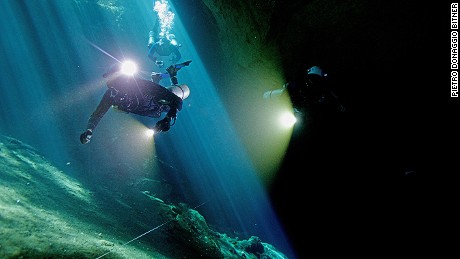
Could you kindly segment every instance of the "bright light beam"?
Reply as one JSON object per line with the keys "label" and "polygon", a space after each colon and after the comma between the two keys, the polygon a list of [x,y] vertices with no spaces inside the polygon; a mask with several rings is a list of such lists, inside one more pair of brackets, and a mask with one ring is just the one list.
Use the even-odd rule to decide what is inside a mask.
{"label": "bright light beam", "polygon": [[292,112],[283,112],[279,118],[280,123],[283,128],[292,128],[292,127],[296,122],[297,120],[295,116]]}
{"label": "bright light beam", "polygon": [[147,138],[151,138],[153,137],[155,132],[154,131],[153,129],[147,129],[145,132],[145,134]]}
{"label": "bright light beam", "polygon": [[110,54],[99,47],[93,43],[88,40],[86,41],[90,42],[88,43],[103,53],[115,60],[119,62],[120,62],[119,60]]}

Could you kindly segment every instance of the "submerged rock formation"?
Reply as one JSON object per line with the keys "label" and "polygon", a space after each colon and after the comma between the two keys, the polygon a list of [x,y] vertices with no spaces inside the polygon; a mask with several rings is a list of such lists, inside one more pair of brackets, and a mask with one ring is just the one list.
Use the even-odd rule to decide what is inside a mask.
{"label": "submerged rock formation", "polygon": [[[0,246],[0,258],[99,258],[110,254],[109,258],[287,258],[273,246],[263,242],[257,237],[252,237],[246,240],[216,232],[207,224],[205,218],[195,209],[191,208],[186,204],[169,204],[144,189],[146,185],[140,184],[135,188],[121,191],[106,185],[92,185],[68,174],[65,169],[59,169],[42,156],[32,147],[14,138],[0,136],[0,227],[1,239]],[[156,185],[159,193],[167,193],[160,185]]]}

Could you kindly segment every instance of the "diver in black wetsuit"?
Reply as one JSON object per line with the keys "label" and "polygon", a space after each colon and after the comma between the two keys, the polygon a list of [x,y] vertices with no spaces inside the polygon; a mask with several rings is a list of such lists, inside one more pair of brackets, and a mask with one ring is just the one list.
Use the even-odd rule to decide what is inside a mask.
{"label": "diver in black wetsuit", "polygon": [[96,109],[89,118],[85,132],[80,135],[80,141],[83,145],[89,142],[95,129],[99,122],[111,106],[122,111],[148,117],[159,118],[164,111],[167,115],[161,120],[157,122],[154,128],[154,132],[164,132],[169,130],[171,126],[175,123],[178,111],[182,110],[182,101],[189,96],[190,91],[187,85],[183,84],[179,85],[177,78],[177,71],[183,67],[189,65],[191,61],[186,62],[168,67],[167,74],[157,74],[159,78],[165,78],[170,77],[172,85],[168,87],[164,87],[156,82],[143,79],[135,75],[127,75],[122,72],[122,63],[117,63],[110,67],[109,71],[102,76],[107,79],[107,89]]}
{"label": "diver in black wetsuit", "polygon": [[283,88],[267,91],[263,95],[264,99],[268,100],[272,99],[276,99],[286,94],[289,96],[296,114],[300,115],[304,114],[307,109],[310,112],[318,112],[324,114],[324,112],[331,113],[342,113],[346,110],[339,100],[338,96],[329,88],[326,73],[324,73],[323,69],[317,66],[312,66],[300,79],[291,81],[283,85]]}

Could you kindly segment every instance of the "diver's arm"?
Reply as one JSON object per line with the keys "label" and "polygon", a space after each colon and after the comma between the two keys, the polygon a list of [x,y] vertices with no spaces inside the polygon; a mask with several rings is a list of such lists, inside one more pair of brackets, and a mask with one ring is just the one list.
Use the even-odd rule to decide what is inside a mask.
{"label": "diver's arm", "polygon": [[163,119],[157,122],[154,127],[154,131],[157,132],[165,132],[169,130],[171,126],[175,124],[178,109],[174,108],[171,108]]}
{"label": "diver's arm", "polygon": [[170,118],[174,118],[177,116],[177,112],[181,110],[182,108],[182,99],[174,95],[174,101],[173,101],[169,104],[170,108],[170,109],[166,115],[166,116]]}
{"label": "diver's arm", "polygon": [[96,109],[91,115],[89,119],[87,124],[87,128],[84,133],[83,132],[80,136],[80,140],[82,144],[87,144],[92,136],[93,131],[96,127],[99,122],[111,106],[112,104],[110,96],[111,95],[111,91],[110,89],[105,92],[105,93]]}
{"label": "diver's arm", "polygon": [[329,89],[328,91],[327,89],[327,94],[329,97],[331,104],[335,107],[336,111],[340,112],[344,112],[347,110],[345,106],[342,103],[337,94],[333,91]]}
{"label": "diver's arm", "polygon": [[285,83],[287,84],[283,85],[283,88],[282,88],[271,90],[264,92],[263,97],[265,100],[276,99],[282,96],[286,93],[287,93],[287,87],[289,83]]}
{"label": "diver's arm", "polygon": [[88,121],[87,125],[87,129],[89,129],[93,131],[95,129],[99,122],[112,105],[111,96],[110,98],[111,92],[109,88],[105,93],[96,109],[91,115]]}
{"label": "diver's arm", "polygon": [[272,99],[278,98],[278,97],[282,96],[286,89],[282,88],[283,89],[278,89],[267,91],[263,94],[263,98],[267,100]]}
{"label": "diver's arm", "polygon": [[182,108],[182,99],[178,97],[170,92],[168,93],[168,102],[169,110],[164,118],[156,123],[154,129],[155,132],[165,132],[169,130],[171,126],[175,124],[178,110],[179,112]]}

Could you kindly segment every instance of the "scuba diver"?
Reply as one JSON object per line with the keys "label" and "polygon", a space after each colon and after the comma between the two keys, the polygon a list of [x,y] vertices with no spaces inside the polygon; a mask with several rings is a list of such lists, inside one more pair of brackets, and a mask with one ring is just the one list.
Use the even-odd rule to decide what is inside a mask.
{"label": "scuba diver", "polygon": [[[149,37],[147,47],[149,49],[148,54],[149,59],[153,61],[159,68],[163,67],[164,63],[161,57],[170,57],[171,64],[176,64],[182,57],[179,49],[182,45],[177,42],[175,35],[170,33],[171,25],[174,18],[174,13],[170,11],[162,15],[158,14],[155,21],[153,28],[149,33]],[[164,20],[168,20],[171,19],[169,26],[164,24]],[[154,4],[154,11],[159,12],[159,10],[156,10],[156,4]],[[165,18],[160,18],[160,16],[167,16]]]}
{"label": "scuba diver", "polygon": [[268,91],[263,94],[263,98],[267,100],[276,99],[286,94],[288,94],[292,103],[295,115],[304,115],[306,108],[310,111],[332,112],[333,113],[337,112],[340,113],[345,112],[345,107],[340,103],[337,95],[328,87],[327,74],[318,66],[312,66],[299,80],[295,80],[284,84],[282,88]]}
{"label": "scuba diver", "polygon": [[[164,66],[164,62],[158,57],[166,57],[171,56],[170,60],[173,65],[181,59],[181,54],[179,50],[180,44],[179,45],[172,34],[167,37],[159,38],[159,40],[151,44],[149,44],[149,48],[148,57],[160,67]],[[153,36],[148,36],[151,37]]]}
{"label": "scuba diver", "polygon": [[167,72],[156,76],[158,78],[170,78],[172,86],[164,87],[156,82],[147,80],[139,77],[133,74],[125,74],[126,63],[117,63],[111,66],[108,71],[103,76],[107,80],[106,84],[108,88],[102,98],[99,104],[88,120],[86,130],[80,136],[80,143],[87,144],[90,140],[94,130],[107,111],[112,107],[122,111],[148,117],[159,118],[164,111],[166,113],[165,117],[157,122],[153,129],[155,133],[168,131],[173,124],[175,123],[178,111],[182,110],[182,102],[190,95],[190,90],[186,84],[178,84],[177,75],[177,71],[183,67],[189,65],[191,61],[186,62],[168,67]]}
{"label": "scuba diver", "polygon": [[160,25],[159,19],[157,19],[153,29],[149,33],[148,45],[147,46],[149,50],[148,53],[148,57],[154,62],[161,68],[165,64],[161,58],[162,57],[166,57],[171,56],[170,60],[173,65],[181,59],[181,54],[179,49],[182,45],[178,43],[176,39],[174,34],[166,33],[162,28],[161,32],[158,32]]}

